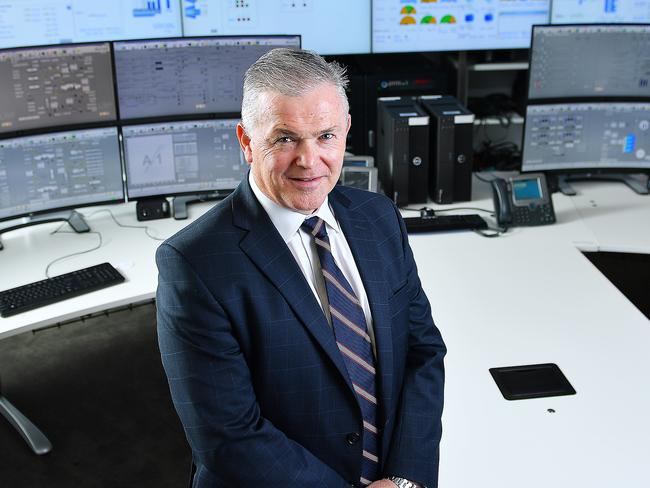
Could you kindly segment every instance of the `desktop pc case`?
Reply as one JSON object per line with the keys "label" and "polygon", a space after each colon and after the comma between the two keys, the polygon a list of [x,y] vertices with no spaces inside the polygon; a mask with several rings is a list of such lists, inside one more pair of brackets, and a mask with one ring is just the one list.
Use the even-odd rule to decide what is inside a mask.
{"label": "desktop pc case", "polygon": [[432,200],[438,203],[448,203],[471,200],[473,156],[473,130],[474,114],[466,108],[454,97],[445,95],[430,95],[418,97],[418,101],[421,106],[430,117],[431,123],[431,158],[432,162],[429,193]]}
{"label": "desktop pc case", "polygon": [[433,60],[422,54],[399,53],[400,54],[360,55],[340,60],[348,67],[349,81],[348,94],[352,124],[348,137],[347,149],[352,153],[376,156],[378,143],[376,131],[378,124],[377,99],[383,97],[406,96],[416,96],[434,93],[448,93],[453,89],[446,67],[439,61]]}
{"label": "desktop pc case", "polygon": [[391,98],[378,98],[377,105],[378,120],[377,143],[377,158],[376,162],[379,172],[379,178],[385,193],[399,206],[403,206],[413,203],[426,203],[428,199],[429,159],[429,118],[424,111],[413,102],[399,97]]}

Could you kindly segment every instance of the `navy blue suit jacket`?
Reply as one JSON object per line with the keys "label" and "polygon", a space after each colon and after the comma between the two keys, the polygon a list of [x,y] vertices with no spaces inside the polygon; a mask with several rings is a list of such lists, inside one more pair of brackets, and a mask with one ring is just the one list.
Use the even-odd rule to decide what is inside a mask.
{"label": "navy blue suit jacket", "polygon": [[[159,247],[156,258],[160,274],[157,295],[159,345],[174,404],[186,433],[197,469],[194,487],[342,487],[359,482],[363,442],[355,434],[363,435],[362,416],[331,328],[297,263],[244,179],[234,193]],[[395,206],[384,196],[339,186],[330,193],[329,202],[351,248],[370,302],[377,353],[381,471],[385,475],[398,475],[435,488],[437,482],[444,374],[443,369],[444,343],[431,318],[430,307],[419,280],[404,225]]]}

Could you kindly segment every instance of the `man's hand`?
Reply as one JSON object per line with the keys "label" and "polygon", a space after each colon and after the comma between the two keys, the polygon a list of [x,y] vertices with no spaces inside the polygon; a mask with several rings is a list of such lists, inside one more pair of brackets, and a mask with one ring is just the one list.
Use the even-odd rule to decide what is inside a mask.
{"label": "man's hand", "polygon": [[396,488],[397,485],[396,485],[391,481],[387,479],[382,479],[374,482],[369,485],[368,484],[368,488]]}

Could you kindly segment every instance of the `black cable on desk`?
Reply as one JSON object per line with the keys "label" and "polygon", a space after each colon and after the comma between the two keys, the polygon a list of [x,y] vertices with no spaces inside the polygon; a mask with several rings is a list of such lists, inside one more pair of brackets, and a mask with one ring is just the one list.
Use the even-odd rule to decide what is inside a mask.
{"label": "black cable on desk", "polygon": [[400,210],[411,211],[419,212],[421,215],[425,214],[434,215],[438,213],[442,213],[447,212],[461,210],[470,210],[488,213],[493,216],[495,211],[477,207],[457,207],[445,208],[433,209],[427,206],[425,206],[420,208],[403,207],[399,207]]}

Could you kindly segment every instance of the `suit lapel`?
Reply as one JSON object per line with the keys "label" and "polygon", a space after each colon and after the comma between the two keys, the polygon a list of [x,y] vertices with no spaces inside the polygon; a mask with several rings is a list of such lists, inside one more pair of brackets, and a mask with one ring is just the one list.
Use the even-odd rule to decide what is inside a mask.
{"label": "suit lapel", "polygon": [[381,400],[381,406],[380,410],[385,423],[386,413],[390,411],[392,404],[393,357],[393,346],[389,306],[388,302],[389,294],[389,285],[384,274],[384,268],[378,246],[383,236],[375,235],[373,228],[365,215],[353,208],[349,199],[336,189],[330,193],[330,203],[337,219],[349,244],[366,291],[371,309],[377,354],[378,382]]}
{"label": "suit lapel", "polygon": [[232,196],[233,224],[249,231],[240,243],[240,247],[277,289],[300,320],[332,361],[343,377],[351,391],[353,391],[343,359],[337,346],[331,329],[320,306],[289,249],[275,228],[267,214],[254,195],[246,178]]}

